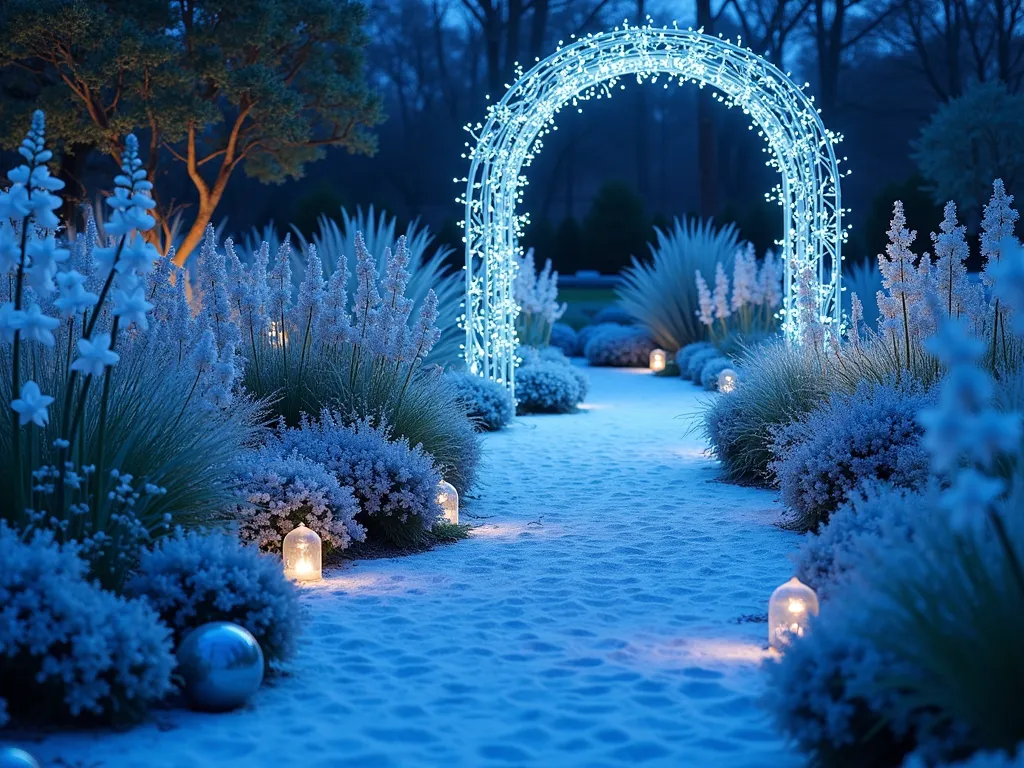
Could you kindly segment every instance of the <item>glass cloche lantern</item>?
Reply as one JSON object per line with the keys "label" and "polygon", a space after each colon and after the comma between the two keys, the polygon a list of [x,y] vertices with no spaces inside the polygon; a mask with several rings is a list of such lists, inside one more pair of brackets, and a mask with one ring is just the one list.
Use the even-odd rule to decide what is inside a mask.
{"label": "glass cloche lantern", "polygon": [[772,593],[769,603],[769,641],[772,648],[781,652],[794,636],[801,637],[807,632],[811,618],[819,614],[819,603],[815,591],[794,577],[779,587]]}
{"label": "glass cloche lantern", "polygon": [[322,579],[322,546],[320,537],[317,533],[300,523],[297,527],[285,536],[283,544],[283,563],[285,576],[297,581],[314,581]]}
{"label": "glass cloche lantern", "polygon": [[665,351],[661,349],[655,349],[651,351],[649,359],[649,366],[651,371],[656,372],[661,372],[665,370],[666,365],[667,355]]}
{"label": "glass cloche lantern", "polygon": [[445,522],[456,525],[459,524],[459,498],[458,493],[454,486],[447,482],[442,480],[439,484],[438,489],[438,495],[437,499],[442,508]]}
{"label": "glass cloche lantern", "polygon": [[726,368],[719,373],[717,381],[718,391],[724,393],[730,393],[735,391],[737,385],[738,377],[736,371],[730,368]]}

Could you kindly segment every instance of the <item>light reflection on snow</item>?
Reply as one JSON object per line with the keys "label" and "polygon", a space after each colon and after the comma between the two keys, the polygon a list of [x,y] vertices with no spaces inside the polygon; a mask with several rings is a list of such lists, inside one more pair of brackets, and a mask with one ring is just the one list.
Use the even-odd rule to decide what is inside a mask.
{"label": "light reflection on snow", "polygon": [[769,657],[769,652],[759,644],[731,638],[673,638],[662,641],[635,641],[613,654],[613,658],[620,662],[646,664],[669,668],[690,666],[697,662],[713,665],[756,664]]}
{"label": "light reflection on snow", "polygon": [[562,529],[557,526],[545,525],[536,521],[520,522],[487,523],[471,528],[471,536],[493,539],[513,539],[525,534],[548,537],[562,534]]}
{"label": "light reflection on snow", "polygon": [[586,411],[607,410],[612,408],[613,406],[603,403],[584,403],[577,406],[579,410]]}

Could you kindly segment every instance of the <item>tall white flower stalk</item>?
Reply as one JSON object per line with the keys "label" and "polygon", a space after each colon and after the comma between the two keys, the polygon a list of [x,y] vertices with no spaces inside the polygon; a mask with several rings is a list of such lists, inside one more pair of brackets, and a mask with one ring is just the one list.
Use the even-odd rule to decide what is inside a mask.
{"label": "tall white flower stalk", "polygon": [[549,259],[538,273],[536,267],[533,249],[529,249],[521,258],[517,257],[518,269],[513,286],[514,297],[521,310],[516,322],[519,341],[526,346],[537,347],[545,346],[549,343],[553,325],[564,315],[568,304],[558,304],[558,273],[552,269],[552,264]]}
{"label": "tall white flower stalk", "polygon": [[897,366],[901,365],[901,348],[903,349],[902,366],[909,366],[912,350],[912,337],[917,336],[912,321],[912,306],[916,297],[917,257],[910,248],[917,236],[917,231],[907,229],[902,201],[895,201],[893,209],[893,215],[888,232],[889,243],[886,247],[886,253],[877,255],[884,290],[877,293],[881,328],[891,339]]}
{"label": "tall white flower stalk", "polygon": [[[982,281],[991,291],[995,286],[995,274],[999,269],[1007,241],[1012,244],[1016,223],[1019,219],[1019,214],[1012,206],[1014,196],[1007,194],[1002,179],[996,179],[993,183],[993,194],[985,208],[981,228],[981,252],[983,259]],[[1007,329],[1007,309],[997,294],[991,305],[991,365],[995,369],[998,352],[1002,351],[1004,365],[1009,363],[1009,343]]]}
{"label": "tall white flower stalk", "polygon": [[770,331],[775,325],[775,314],[782,301],[781,281],[782,277],[780,266],[771,250],[767,251],[759,268],[753,244],[747,243],[733,257],[733,275],[731,284],[723,262],[716,262],[713,294],[702,273],[697,269],[695,275],[698,298],[697,316],[712,340],[722,339],[733,333],[745,335]]}

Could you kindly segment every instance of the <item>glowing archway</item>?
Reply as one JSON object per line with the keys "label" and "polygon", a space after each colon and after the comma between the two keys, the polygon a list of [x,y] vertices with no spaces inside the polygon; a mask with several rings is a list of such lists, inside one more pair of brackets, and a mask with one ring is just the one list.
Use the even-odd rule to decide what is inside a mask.
{"label": "glowing archway", "polygon": [[779,169],[782,178],[773,195],[784,209],[784,238],[781,244],[785,266],[782,328],[789,339],[801,339],[800,318],[796,310],[797,274],[803,265],[815,266],[817,313],[824,324],[840,324],[842,217],[839,170],[833,144],[840,138],[825,129],[811,99],[787,75],[747,48],[689,29],[627,26],[597,35],[591,35],[559,49],[517,79],[499,103],[490,107],[487,123],[469,128],[478,142],[470,151],[471,165],[465,198],[466,256],[465,355],[469,371],[514,387],[516,344],[515,319],[519,311],[512,294],[518,239],[526,217],[517,213],[526,179],[523,172],[542,147],[542,136],[551,130],[555,116],[567,103],[577,107],[582,99],[609,97],[622,75],[636,75],[638,82],[667,75],[670,81],[714,87],[721,102],[744,109],[767,142],[768,164]]}

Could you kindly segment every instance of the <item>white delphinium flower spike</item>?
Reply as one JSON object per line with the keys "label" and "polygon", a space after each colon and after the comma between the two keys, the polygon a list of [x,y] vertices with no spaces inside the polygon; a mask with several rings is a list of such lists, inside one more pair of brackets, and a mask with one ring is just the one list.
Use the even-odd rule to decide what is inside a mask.
{"label": "white delphinium flower spike", "polygon": [[55,343],[55,338],[52,331],[56,329],[61,322],[57,319],[44,315],[38,304],[32,304],[23,311],[21,321],[21,338],[26,341],[37,342],[47,347],[53,347]]}
{"label": "white delphinium flower spike", "polygon": [[956,205],[951,201],[946,203],[939,233],[932,233],[936,261],[934,266],[935,272],[936,288],[944,314],[951,316],[959,316],[968,312],[970,308],[969,281],[965,263],[969,253],[965,237],[966,227],[957,224]]}
{"label": "white delphinium flower spike", "polygon": [[134,324],[142,331],[149,331],[149,321],[147,313],[151,311],[155,306],[146,299],[145,287],[137,278],[133,277],[134,283],[117,289],[113,292],[113,303],[114,307],[112,313],[116,317],[120,317],[124,327],[129,327]]}
{"label": "white delphinium flower spike", "polygon": [[729,281],[723,265],[720,261],[716,266],[715,283],[713,298],[716,318],[724,322],[731,314],[728,298],[729,292]]}
{"label": "white delphinium flower spike", "polygon": [[411,336],[404,359],[414,361],[418,357],[422,358],[426,356],[440,337],[440,331],[435,325],[438,315],[438,300],[432,288],[425,298]]}
{"label": "white delphinium flower spike", "polygon": [[357,343],[362,343],[369,339],[376,321],[381,301],[377,286],[378,276],[375,260],[366,247],[362,232],[357,232],[355,238],[356,258],[357,256],[356,275],[357,287],[354,299],[353,314],[353,326],[355,330]]}
{"label": "white delphinium flower spike", "polygon": [[782,283],[783,276],[782,263],[776,259],[774,252],[770,248],[766,253],[758,276],[759,290],[761,302],[770,309],[774,309],[780,306],[783,300]]}
{"label": "white delphinium flower spike", "polygon": [[822,349],[825,339],[824,329],[819,310],[818,286],[813,263],[806,261],[797,268],[798,285],[797,289],[796,306],[798,318],[800,343],[806,348],[817,350]]}
{"label": "white delphinium flower spike", "polygon": [[36,110],[33,116],[30,130],[17,151],[27,162],[8,171],[7,176],[12,183],[9,189],[0,193],[0,219],[20,220],[30,216],[35,226],[43,230],[57,230],[60,222],[54,212],[62,205],[61,197],[49,193],[58,191],[64,187],[63,181],[51,176],[47,164],[52,158],[52,152],[45,148],[45,117],[42,111]]}
{"label": "white delphinium flower spike", "polygon": [[24,426],[29,423],[33,423],[40,427],[45,427],[48,422],[48,406],[54,402],[54,397],[43,394],[36,382],[29,380],[22,385],[20,392],[20,397],[11,402],[11,408],[18,413],[19,426]]}
{"label": "white delphinium flower spike", "polygon": [[990,267],[1000,261],[1002,250],[1001,246],[1005,239],[1013,237],[1016,223],[1019,219],[1019,213],[1011,207],[1015,196],[1006,194],[1005,187],[1002,179],[994,179],[993,184],[993,193],[989,202],[985,207],[981,227],[980,243],[983,260],[982,279],[985,285],[990,287],[995,283]]}
{"label": "white delphinium flower spike", "polygon": [[746,306],[755,302],[755,294],[757,290],[757,263],[753,244],[749,242],[735,254],[734,261],[731,308],[734,314]]}
{"label": "white delphinium flower spike", "polygon": [[706,326],[711,326],[714,321],[714,306],[710,290],[701,272],[698,269],[695,274],[698,297],[699,311],[698,309],[697,314],[702,324]]}
{"label": "white delphinium flower spike", "polygon": [[55,307],[66,317],[77,315],[94,306],[98,300],[97,294],[85,290],[86,277],[73,269],[66,272],[58,273],[57,280],[59,291],[59,298],[54,301]]}
{"label": "white delphinium flower spike", "polygon": [[27,246],[28,264],[26,271],[28,285],[41,297],[49,295],[54,289],[54,277],[57,273],[58,269],[57,265],[66,261],[71,253],[66,249],[57,247],[55,237],[51,234],[41,238],[37,237],[30,239]]}

